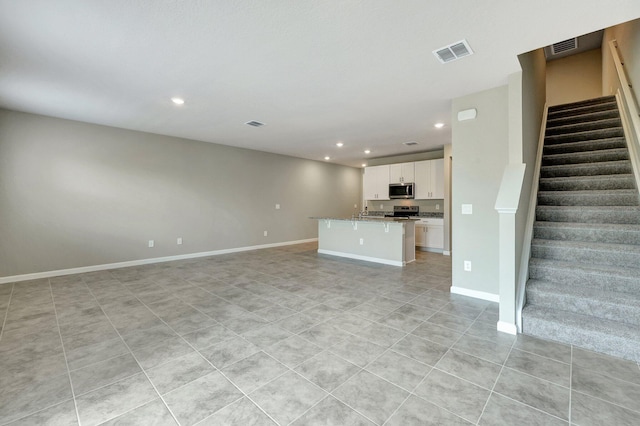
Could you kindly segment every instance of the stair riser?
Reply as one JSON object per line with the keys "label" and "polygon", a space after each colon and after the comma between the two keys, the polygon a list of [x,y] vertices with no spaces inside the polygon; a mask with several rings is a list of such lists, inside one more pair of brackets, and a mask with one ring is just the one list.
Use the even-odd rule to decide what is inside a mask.
{"label": "stair riser", "polygon": [[543,151],[543,155],[548,155],[568,153],[576,153],[588,151],[592,151],[610,149],[614,149],[627,148],[626,141],[622,138],[612,138],[610,139],[605,139],[580,142],[572,142],[564,144],[553,144],[544,146]]}
{"label": "stair riser", "polygon": [[[535,258],[548,259],[569,262],[573,262],[591,265],[616,266],[627,268],[638,268],[640,265],[640,253],[608,250],[546,245],[538,245],[532,244],[531,251],[531,256]],[[638,272],[640,275],[640,268]]]}
{"label": "stair riser", "polygon": [[582,116],[584,114],[588,114],[601,112],[608,111],[617,111],[617,104],[614,102],[608,102],[584,107],[580,108],[573,108],[555,111],[550,108],[548,115],[548,120],[554,120],[558,119],[578,116]]}
{"label": "stair riser", "polygon": [[556,323],[540,318],[533,318],[523,317],[523,333],[531,335],[542,339],[553,340],[585,348],[594,351],[628,359],[640,362],[640,342],[634,342],[624,338],[604,333],[599,333],[595,335],[591,332],[572,327],[559,327]]}
{"label": "stair riser", "polygon": [[538,227],[534,226],[534,238],[539,239],[565,241],[598,242],[616,244],[625,244],[640,245],[640,231],[637,231],[598,229],[566,228],[550,227]]}
{"label": "stair riser", "polygon": [[529,270],[530,278],[538,280],[558,283],[568,286],[579,286],[592,288],[605,291],[610,291],[630,293],[640,296],[640,277],[629,278],[616,276],[591,273],[575,269],[565,269],[545,267],[531,263]]}
{"label": "stair riser", "polygon": [[539,183],[539,190],[544,191],[568,191],[591,190],[605,190],[628,189],[635,189],[635,181],[633,177],[610,178],[610,177],[597,179],[586,177],[579,179],[569,179],[557,178],[541,179]]}
{"label": "stair riser", "polygon": [[538,205],[563,206],[634,206],[638,205],[638,194],[627,194],[605,193],[596,195],[578,194],[577,195],[564,193],[560,191],[539,193],[538,198]]}
{"label": "stair riser", "polygon": [[551,309],[557,309],[614,321],[623,320],[627,323],[640,326],[640,306],[632,306],[579,297],[573,295],[563,294],[555,292],[547,292],[527,289],[527,303],[532,305],[541,306]]}
{"label": "stair riser", "polygon": [[545,136],[552,136],[570,134],[581,132],[585,132],[596,131],[619,127],[622,125],[620,119],[616,118],[617,119],[608,119],[596,121],[591,121],[563,126],[547,128],[546,131]]}
{"label": "stair riser", "polygon": [[609,138],[616,138],[625,136],[622,128],[614,128],[612,129],[607,129],[561,135],[549,136],[545,137],[545,145],[548,145],[560,143],[565,143],[595,140]]}
{"label": "stair riser", "polygon": [[549,107],[549,113],[555,113],[559,111],[573,110],[582,108],[586,108],[598,106],[615,103],[616,101],[615,96],[607,96],[605,97],[595,98],[581,101],[558,105],[556,105]]}
{"label": "stair riser", "polygon": [[609,163],[577,165],[549,166],[541,167],[540,174],[542,178],[564,177],[573,176],[590,176],[603,175],[626,174],[632,174],[632,168],[629,161],[620,161],[622,162]]}
{"label": "stair riser", "polygon": [[565,165],[577,164],[594,163],[606,161],[616,161],[629,160],[629,156],[627,150],[622,150],[618,151],[604,151],[600,152],[598,151],[586,153],[576,153],[553,155],[545,155],[542,159],[542,166]]}
{"label": "stair riser", "polygon": [[574,207],[574,208],[569,207],[565,209],[552,209],[537,208],[536,213],[536,220],[540,221],[561,222],[590,223],[632,224],[640,224],[640,212],[635,210],[627,211],[594,211],[586,209]]}
{"label": "stair riser", "polygon": [[552,118],[547,121],[547,129],[575,124],[579,124],[594,121],[610,119],[619,119],[619,114],[617,109],[608,109],[610,110],[599,111],[569,116]]}

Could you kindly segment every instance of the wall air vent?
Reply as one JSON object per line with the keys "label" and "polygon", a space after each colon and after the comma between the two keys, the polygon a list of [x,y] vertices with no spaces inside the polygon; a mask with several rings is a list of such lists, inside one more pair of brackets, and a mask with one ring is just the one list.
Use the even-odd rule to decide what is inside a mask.
{"label": "wall air vent", "polygon": [[473,52],[466,40],[462,40],[447,46],[434,50],[433,53],[442,64],[446,63],[451,62],[466,56],[473,54]]}
{"label": "wall air vent", "polygon": [[407,142],[403,142],[404,145],[409,146],[414,146],[418,144],[417,142],[413,141],[409,141]]}
{"label": "wall air vent", "polygon": [[556,43],[551,46],[552,54],[555,55],[572,50],[578,49],[578,38],[573,38],[567,40]]}
{"label": "wall air vent", "polygon": [[264,123],[263,123],[256,121],[249,121],[244,124],[255,127],[259,127],[264,126]]}

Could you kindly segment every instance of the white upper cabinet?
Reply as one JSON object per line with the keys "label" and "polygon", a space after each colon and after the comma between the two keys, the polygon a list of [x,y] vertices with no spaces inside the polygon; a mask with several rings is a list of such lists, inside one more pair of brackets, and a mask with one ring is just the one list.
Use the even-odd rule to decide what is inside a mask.
{"label": "white upper cabinet", "polygon": [[380,166],[366,167],[364,171],[363,182],[363,192],[365,200],[389,200],[389,165],[384,165]]}
{"label": "white upper cabinet", "polygon": [[415,199],[444,199],[444,159],[432,160],[420,161],[415,163]]}
{"label": "white upper cabinet", "polygon": [[411,183],[415,181],[414,162],[407,163],[393,164],[389,166],[390,183]]}

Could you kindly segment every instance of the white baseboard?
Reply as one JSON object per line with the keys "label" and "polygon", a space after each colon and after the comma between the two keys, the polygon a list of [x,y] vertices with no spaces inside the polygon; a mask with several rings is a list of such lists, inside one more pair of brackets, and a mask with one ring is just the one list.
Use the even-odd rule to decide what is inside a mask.
{"label": "white baseboard", "polygon": [[472,290],[455,286],[451,286],[450,291],[452,293],[471,297],[483,300],[494,302],[499,302],[499,295],[480,291]]}
{"label": "white baseboard", "polygon": [[517,333],[517,328],[515,324],[499,321],[497,324],[497,330],[501,332],[507,333],[512,335],[516,335]]}
{"label": "white baseboard", "polygon": [[59,276],[113,269],[179,260],[204,257],[262,249],[292,245],[313,242],[317,242],[317,238],[291,241],[225,249],[171,256],[144,259],[97,265],[58,270],[33,273],[4,277],[0,277],[0,284],[38,279]]}
{"label": "white baseboard", "polygon": [[360,260],[378,263],[395,266],[404,266],[404,263],[400,261],[395,261],[391,260],[360,255],[349,253],[340,252],[322,249],[318,249],[318,253],[323,254]]}

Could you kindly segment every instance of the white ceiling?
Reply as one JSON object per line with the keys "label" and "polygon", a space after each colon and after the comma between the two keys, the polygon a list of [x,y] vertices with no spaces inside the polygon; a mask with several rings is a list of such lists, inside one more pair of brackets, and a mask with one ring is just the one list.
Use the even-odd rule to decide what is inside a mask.
{"label": "white ceiling", "polygon": [[[450,99],[506,83],[508,74],[518,70],[517,54],[640,17],[640,0],[459,0],[451,1],[411,0],[37,0],[0,0],[0,107],[46,115],[321,160],[327,154],[337,163],[359,167],[367,147],[375,157],[436,149],[450,142]],[[431,51],[465,38],[476,54],[445,65],[438,63]],[[169,102],[172,96],[184,97],[186,104],[178,107]],[[260,129],[244,125],[251,119],[268,124]],[[441,131],[432,126],[438,120],[447,124]],[[401,144],[408,140],[420,143],[412,148]],[[345,142],[344,148],[335,147],[337,141]]]}

